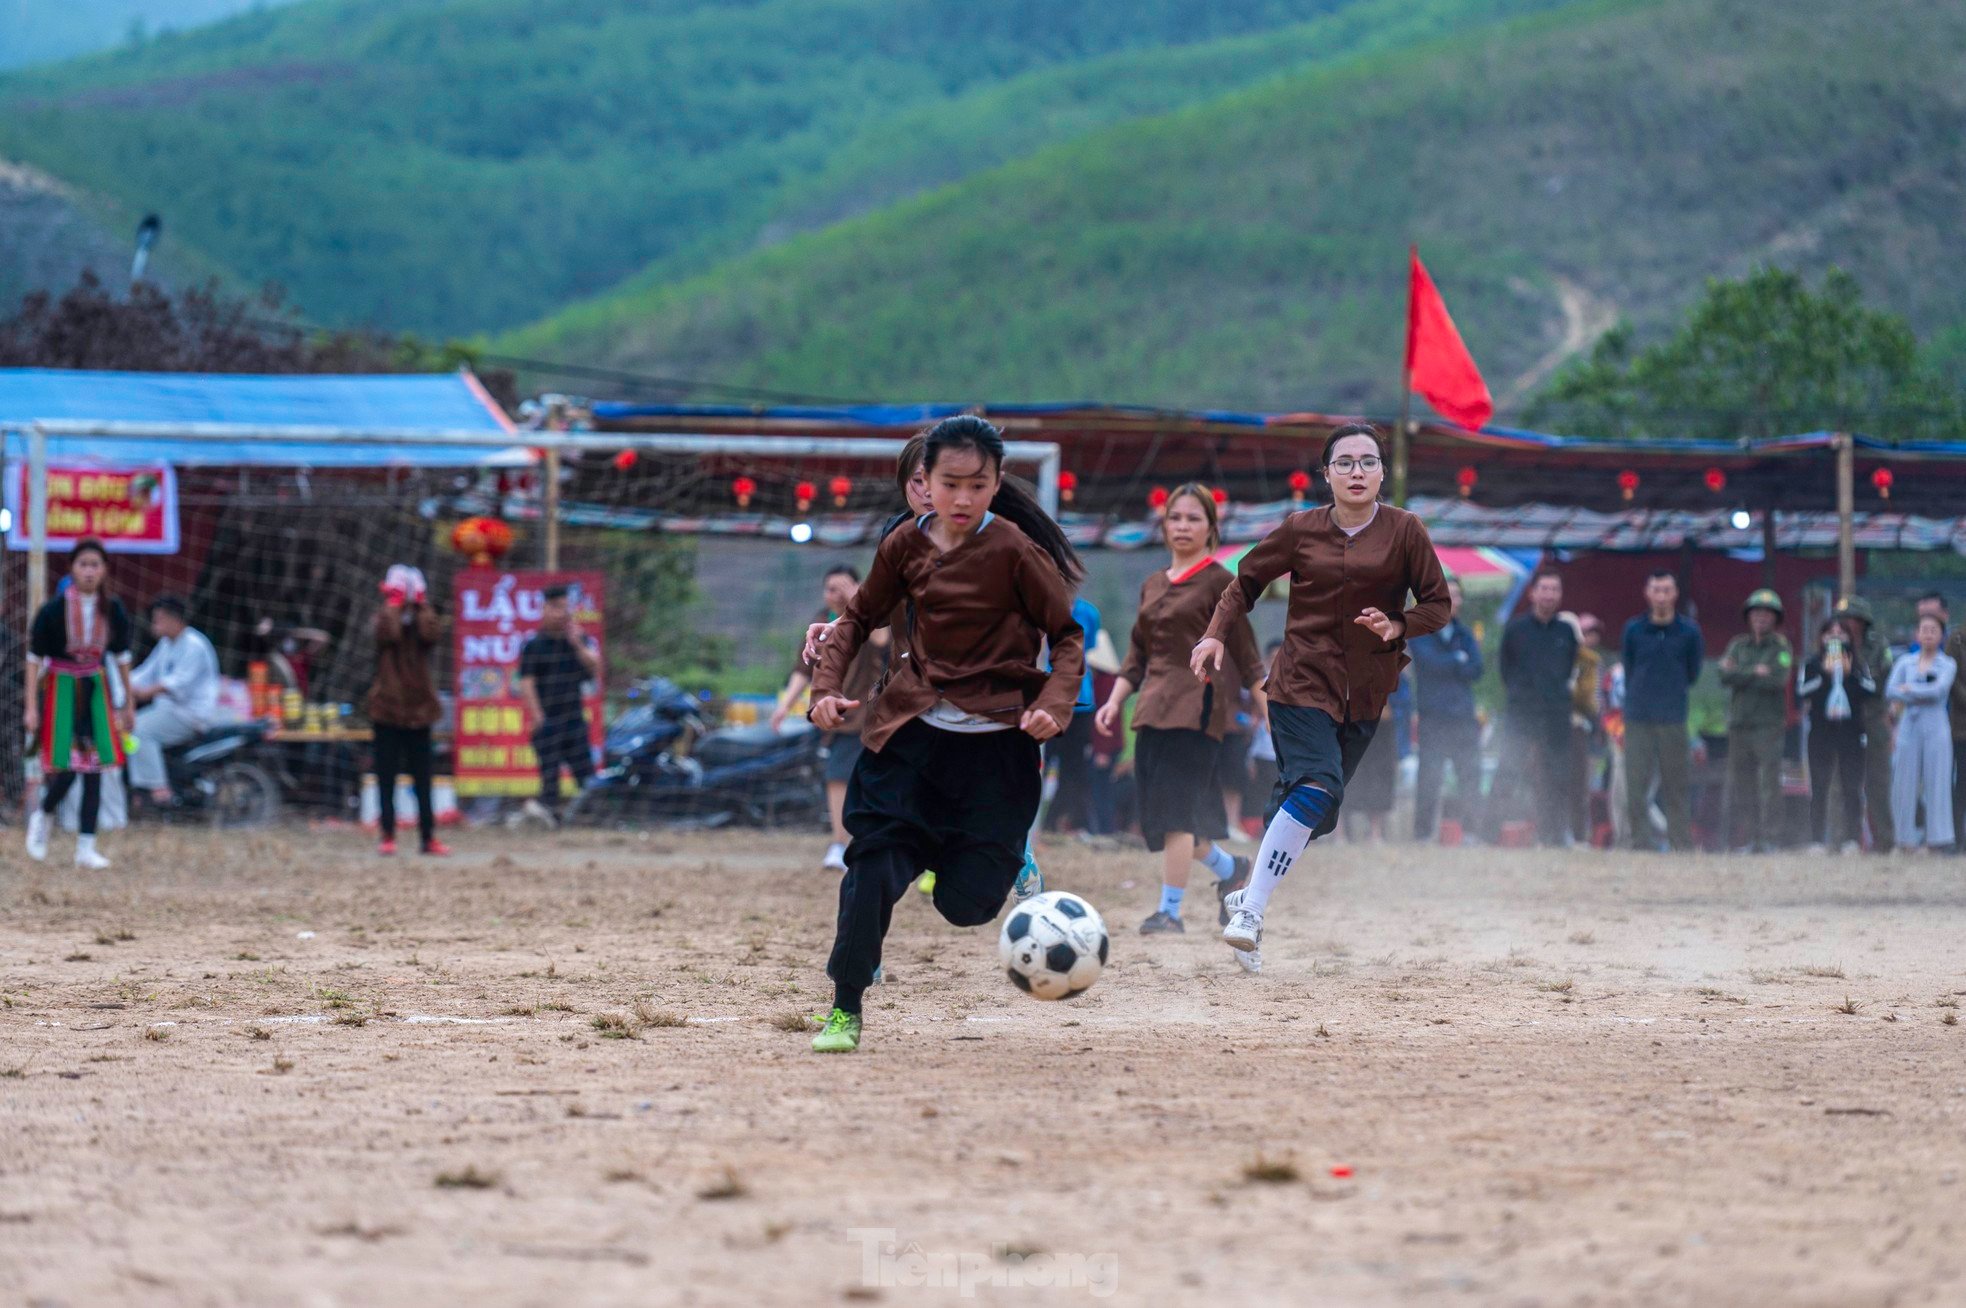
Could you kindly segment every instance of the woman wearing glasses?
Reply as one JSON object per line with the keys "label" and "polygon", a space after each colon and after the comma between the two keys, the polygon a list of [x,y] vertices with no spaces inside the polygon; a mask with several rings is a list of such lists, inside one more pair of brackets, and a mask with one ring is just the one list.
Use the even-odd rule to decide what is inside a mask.
{"label": "woman wearing glasses", "polygon": [[1267,829],[1247,888],[1227,897],[1231,916],[1222,939],[1240,952],[1258,949],[1265,911],[1277,884],[1315,838],[1334,830],[1345,786],[1356,770],[1405,664],[1405,640],[1437,631],[1448,621],[1450,606],[1445,578],[1432,542],[1417,515],[1377,502],[1384,478],[1384,453],[1377,428],[1360,422],[1336,428],[1325,444],[1321,461],[1333,504],[1293,514],[1241,559],[1236,583],[1224,591],[1203,639],[1194,647],[1192,665],[1198,677],[1222,665],[1225,632],[1242,619],[1272,581],[1288,573],[1291,579],[1285,637],[1266,684],[1279,776],[1272,795]]}

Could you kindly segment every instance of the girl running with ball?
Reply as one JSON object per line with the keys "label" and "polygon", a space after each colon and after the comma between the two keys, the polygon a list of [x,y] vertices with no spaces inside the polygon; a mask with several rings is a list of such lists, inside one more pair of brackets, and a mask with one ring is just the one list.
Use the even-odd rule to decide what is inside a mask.
{"label": "girl running with ball", "polygon": [[[1217,504],[1207,487],[1192,483],[1177,488],[1165,504],[1162,526],[1171,561],[1145,579],[1124,665],[1095,722],[1100,731],[1113,732],[1127,699],[1139,691],[1133,721],[1141,832],[1150,851],[1162,853],[1162,885],[1158,909],[1139,926],[1143,934],[1185,931],[1180,914],[1192,859],[1215,875],[1218,901],[1247,884],[1251,864],[1212,843],[1228,835],[1221,788],[1196,781],[1212,772],[1237,705],[1191,667],[1192,650],[1206,632],[1223,593],[1235,585],[1235,578],[1210,556],[1220,540]],[[1227,623],[1227,653],[1254,694],[1259,719],[1263,708],[1261,658],[1246,616]],[[1259,953],[1237,954],[1246,967],[1260,965]],[[1219,908],[1220,923],[1227,924],[1227,907]]]}
{"label": "girl running with ball", "polygon": [[[1041,800],[1038,743],[1059,734],[1069,721],[1082,674],[1083,635],[1071,614],[1073,589],[1083,572],[1061,530],[1025,490],[1002,477],[1003,441],[997,429],[978,417],[945,419],[926,435],[923,459],[932,511],[899,526],[882,541],[868,576],[821,647],[809,716],[822,730],[834,730],[857,703],[841,695],[842,677],[867,634],[907,602],[890,675],[874,701],[863,730],[864,752],[849,784],[844,822],[850,835],[834,946],[827,969],[835,987],[834,1008],[812,1046],[819,1052],[848,1052],[860,1044],[862,995],[873,980],[894,906],[925,868],[937,869],[932,901],[947,920],[961,926],[985,925],[996,917],[1024,865],[1024,840]],[[1049,641],[1050,670],[1036,666],[1042,644]]]}
{"label": "girl running with ball", "polygon": [[1385,468],[1380,433],[1368,423],[1338,427],[1325,443],[1320,463],[1333,495],[1332,505],[1294,513],[1241,560],[1236,584],[1224,591],[1204,637],[1193,649],[1192,668],[1198,676],[1222,666],[1225,636],[1276,577],[1291,576],[1285,636],[1268,681],[1269,719],[1279,769],[1266,832],[1247,888],[1227,896],[1230,918],[1222,939],[1240,953],[1258,949],[1265,913],[1275,889],[1313,839],[1334,830],[1345,789],[1372,739],[1385,703],[1406,663],[1404,641],[1439,630],[1447,621],[1450,607],[1444,574],[1429,536],[1417,515],[1377,502]]}

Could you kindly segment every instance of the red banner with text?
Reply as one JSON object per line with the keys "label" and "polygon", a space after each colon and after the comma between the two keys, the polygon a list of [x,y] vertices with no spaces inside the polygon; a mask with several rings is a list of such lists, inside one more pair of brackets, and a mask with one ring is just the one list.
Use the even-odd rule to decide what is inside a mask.
{"label": "red banner with text", "polygon": [[[169,464],[123,467],[50,464],[46,478],[46,541],[49,551],[69,551],[78,539],[96,537],[113,553],[173,554],[179,549],[179,523],[176,481]],[[7,469],[5,501],[10,517],[7,539],[11,550],[26,550],[32,547],[27,492],[28,468],[24,460]]]}
{"label": "red banner with text", "polygon": [[[530,795],[539,787],[537,764],[517,684],[519,657],[524,644],[539,628],[545,586],[568,585],[573,619],[593,643],[605,669],[603,638],[603,579],[600,573],[532,571],[475,568],[459,571],[454,582],[455,750],[455,791],[460,797]],[[605,734],[603,683],[598,675],[582,689],[590,742],[598,751]]]}

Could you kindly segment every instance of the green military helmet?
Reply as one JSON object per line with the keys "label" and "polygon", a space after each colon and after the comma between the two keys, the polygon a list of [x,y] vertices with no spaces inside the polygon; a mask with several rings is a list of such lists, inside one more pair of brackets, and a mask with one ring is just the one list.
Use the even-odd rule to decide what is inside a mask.
{"label": "green military helmet", "polygon": [[1767,609],[1780,621],[1785,615],[1783,603],[1777,592],[1770,588],[1761,588],[1751,593],[1745,602],[1742,611],[1744,616],[1756,608]]}
{"label": "green military helmet", "polygon": [[1852,618],[1870,625],[1874,624],[1874,610],[1867,600],[1856,594],[1838,600],[1834,609],[1836,615]]}

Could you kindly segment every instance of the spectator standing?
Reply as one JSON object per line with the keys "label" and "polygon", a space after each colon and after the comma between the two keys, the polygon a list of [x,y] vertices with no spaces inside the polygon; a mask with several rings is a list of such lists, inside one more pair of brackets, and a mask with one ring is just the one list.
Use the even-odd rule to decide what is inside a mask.
{"label": "spectator standing", "polygon": [[1807,718],[1812,848],[1821,853],[1830,847],[1829,798],[1833,787],[1840,793],[1842,853],[1859,851],[1863,817],[1864,740],[1862,722],[1867,701],[1878,696],[1880,690],[1872,674],[1861,663],[1843,621],[1831,617],[1820,626],[1818,652],[1806,661],[1797,683],[1797,699]]}
{"label": "spectator standing", "polygon": [[1704,659],[1703,638],[1697,625],[1677,612],[1679,589],[1671,571],[1659,570],[1648,575],[1645,592],[1648,613],[1632,619],[1623,631],[1622,654],[1625,671],[1625,734],[1629,820],[1633,849],[1655,851],[1657,846],[1649,816],[1649,797],[1656,779],[1657,801],[1666,818],[1668,843],[1674,851],[1690,851],[1693,847],[1690,821],[1688,720],[1690,690],[1698,678]]}
{"label": "spectator standing", "polygon": [[[1864,805],[1871,831],[1871,853],[1888,854],[1896,845],[1891,799],[1892,757],[1892,734],[1888,699],[1881,693],[1866,704],[1862,723],[1864,734]],[[1862,596],[1852,595],[1838,601],[1834,613],[1844,620],[1858,658],[1882,688],[1893,666],[1889,647],[1875,628],[1874,608]]]}
{"label": "spectator standing", "polygon": [[[845,872],[845,851],[849,839],[843,817],[849,782],[863,750],[860,732],[888,666],[892,635],[889,626],[873,631],[847,668],[842,688],[844,697],[857,704],[844,712],[839,730],[822,734],[825,790],[832,837],[821,863],[822,869]],[[859,573],[845,563],[833,565],[822,579],[823,604],[814,618],[814,627],[833,623],[859,591]],[[802,652],[767,723],[776,734],[795,703],[808,689],[818,661],[811,652]],[[807,651],[811,650],[812,631],[809,627]]]}
{"label": "spectator standing", "polygon": [[[1952,803],[1952,741],[1946,708],[1957,677],[1957,665],[1942,649],[1946,632],[1940,618],[1930,615],[1917,620],[1917,647],[1896,660],[1887,684],[1886,699],[1904,706],[1904,714],[1898,725],[1893,762],[1892,806],[1895,829],[1901,842],[1921,853],[1928,849],[1949,852],[1955,843]],[[1918,807],[1922,800],[1924,825],[1918,826]]]}
{"label": "spectator standing", "polygon": [[1794,659],[1786,637],[1774,629],[1783,619],[1783,603],[1775,591],[1764,588],[1751,593],[1742,609],[1750,630],[1732,639],[1719,664],[1720,682],[1728,691],[1728,755],[1724,842],[1731,842],[1741,831],[1745,852],[1771,853],[1779,843],[1782,798],[1780,772],[1787,717],[1786,692]]}
{"label": "spectator standing", "polygon": [[600,680],[599,652],[574,615],[568,586],[556,584],[543,588],[540,627],[521,649],[518,667],[518,687],[527,716],[540,779],[539,795],[525,804],[527,814],[550,825],[558,824],[562,767],[571,775],[577,787],[584,788],[595,774],[591,736],[584,705],[588,686]]}
{"label": "spectator standing", "polygon": [[1593,615],[1561,614],[1578,639],[1576,666],[1571,688],[1570,751],[1564,778],[1566,809],[1572,841],[1588,843],[1592,833],[1590,814],[1591,774],[1591,746],[1596,734],[1601,697],[1599,688],[1602,675],[1601,626]]}
{"label": "spectator standing", "polygon": [[1576,671],[1578,640],[1574,629],[1561,619],[1562,580],[1554,571],[1538,573],[1529,586],[1530,609],[1506,624],[1500,654],[1500,671],[1507,698],[1505,754],[1513,764],[1498,774],[1498,783],[1487,807],[1491,836],[1498,835],[1504,812],[1503,796],[1514,797],[1525,783],[1533,787],[1536,795],[1536,826],[1539,842],[1556,847],[1569,844],[1565,774],[1569,764],[1572,681]]}
{"label": "spectator standing", "polygon": [[380,839],[377,852],[387,857],[396,854],[396,781],[401,774],[410,774],[417,809],[421,852],[428,856],[446,856],[452,851],[436,836],[432,787],[432,730],[442,713],[429,659],[443,636],[443,620],[427,599],[427,584],[420,570],[410,565],[391,565],[382,584],[383,606],[375,618],[377,668],[366,705],[373,731],[375,769],[378,791]]}
{"label": "spectator standing", "polygon": [[1413,836],[1418,841],[1433,841],[1437,830],[1445,769],[1452,767],[1459,820],[1467,837],[1475,834],[1481,797],[1480,730],[1473,690],[1485,667],[1479,646],[1471,630],[1458,619],[1464,601],[1461,583],[1450,575],[1447,582],[1450,605],[1449,623],[1438,632],[1408,642],[1414,677],[1418,752]]}
{"label": "spectator standing", "polygon": [[[1966,687],[1961,678],[1955,677],[1948,705],[1953,757],[1952,805],[1955,828],[1955,851],[1966,852]],[[1943,651],[1958,666],[1966,666],[1966,630],[1954,630],[1950,622],[1948,602],[1942,594],[1932,591],[1918,601],[1918,615],[1921,619],[1929,614],[1938,617],[1948,629]]]}

